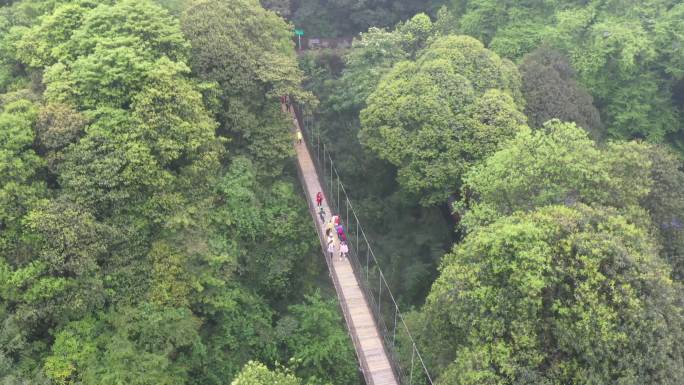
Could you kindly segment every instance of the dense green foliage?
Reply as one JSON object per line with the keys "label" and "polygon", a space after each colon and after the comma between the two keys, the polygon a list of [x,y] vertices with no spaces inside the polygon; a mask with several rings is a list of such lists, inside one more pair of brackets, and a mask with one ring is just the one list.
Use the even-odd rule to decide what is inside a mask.
{"label": "dense green foliage", "polygon": [[[293,375],[246,362],[287,363],[310,384],[356,384],[355,358],[335,302],[309,295],[322,268],[304,202],[299,195],[292,167],[288,120],[280,111],[278,98],[283,92],[311,98],[298,88],[301,81],[287,24],[254,1],[234,2],[217,10],[217,2],[160,1],[171,13],[152,1],[52,1],[24,0],[0,8],[0,344],[0,381],[4,384],[210,384],[259,383],[273,377],[301,384]],[[282,325],[290,325],[297,334],[283,333]],[[250,73],[240,72],[257,64],[262,65]],[[230,44],[241,31],[239,46]],[[220,31],[218,25],[234,28]]]}
{"label": "dense green foliage", "polygon": [[281,9],[286,8],[285,3],[290,3],[289,10],[293,21],[298,27],[302,27],[310,36],[351,36],[370,27],[390,27],[401,21],[409,18],[418,12],[425,11],[435,12],[439,6],[443,4],[445,0],[373,0],[359,1],[337,0],[263,0],[264,5],[271,5],[278,10],[278,4]]}
{"label": "dense green foliage", "polygon": [[281,371],[271,371],[263,364],[256,362],[250,361],[243,369],[231,384],[234,385],[257,385],[268,384],[291,385],[298,385],[303,384],[301,380],[289,373]]}
{"label": "dense green foliage", "polygon": [[287,126],[280,113],[279,105],[272,101],[284,94],[296,94],[302,99],[307,96],[298,89],[301,78],[293,53],[289,30],[285,22],[274,14],[263,9],[256,2],[244,0],[230,3],[219,1],[203,1],[195,4],[187,10],[182,19],[184,32],[193,46],[191,60],[193,67],[201,78],[218,83],[220,89],[216,111],[224,125],[219,129],[234,138],[233,152],[251,154],[260,173],[281,174],[283,160],[293,156]]}
{"label": "dense green foliage", "polygon": [[582,202],[588,204],[597,203],[605,206],[620,207],[636,206],[647,194],[652,184],[648,174],[650,163],[645,149],[647,145],[636,143],[611,143],[604,147],[597,146],[584,131],[572,124],[553,120],[546,123],[542,129],[536,131],[524,130],[502,150],[494,154],[483,163],[472,170],[466,178],[465,189],[479,201],[475,205],[485,207],[479,208],[470,207],[470,215],[481,210],[488,212],[483,219],[509,215],[516,211],[526,211],[545,205]]}
{"label": "dense green foliage", "polygon": [[[318,2],[316,6],[295,2],[289,7],[296,14],[291,17],[296,24],[306,26],[314,36],[350,35],[365,31],[368,26],[389,27],[417,12],[426,11],[436,18],[435,29],[438,34],[464,34],[480,39],[487,47],[501,56],[525,64],[521,72],[534,71],[523,88],[535,95],[528,100],[531,123],[538,127],[548,118],[576,119],[580,126],[590,129],[600,128],[599,136],[624,139],[638,137],[657,142],[668,141],[684,154],[682,125],[684,78],[682,58],[684,54],[684,6],[676,1],[621,1],[595,0],[589,1],[499,2],[491,0],[451,0],[428,2],[418,5],[411,1],[367,2],[345,2],[338,7],[334,1]],[[366,23],[366,18],[378,15],[373,10],[383,2],[384,19]],[[558,51],[553,54],[533,54],[531,58],[524,57],[542,46]],[[592,97],[600,114],[600,119],[591,107]],[[349,16],[361,7],[363,15]],[[398,20],[386,14],[403,15]],[[318,16],[302,18],[302,13]],[[401,9],[414,11],[405,15]],[[586,95],[582,88],[588,90],[591,96]],[[436,11],[443,3],[446,7]],[[552,98],[540,99],[547,95]]]}
{"label": "dense green foliage", "polygon": [[627,384],[675,384],[682,375],[682,334],[684,318],[681,303],[681,291],[668,277],[669,268],[657,256],[654,243],[645,231],[610,209],[593,209],[579,204],[571,207],[548,206],[532,213],[519,213],[475,230],[443,260],[440,278],[435,282],[422,315],[429,330],[430,353],[441,374],[440,383],[448,384],[575,383],[598,384],[618,383]]}
{"label": "dense green foliage", "polygon": [[[310,53],[299,60],[308,75],[307,85],[321,100],[317,127],[361,212],[391,286],[403,304],[421,306],[407,318],[434,378],[442,384],[675,384],[684,375],[682,280],[684,203],[681,141],[682,92],[681,55],[684,33],[681,5],[671,1],[507,2],[479,1],[451,1],[433,21],[422,13],[389,29],[369,28],[340,59],[328,52]],[[442,232],[447,222],[454,232],[455,245],[436,268],[435,254],[449,241]],[[433,222],[435,206],[452,215]],[[427,278],[435,281],[425,298],[422,283]],[[410,366],[411,351],[402,353]]]}
{"label": "dense green foliage", "polygon": [[449,14],[443,13],[443,31],[463,33],[479,38],[489,47],[500,55],[517,60],[544,43],[570,57],[570,62],[577,73],[579,82],[591,92],[605,124],[607,136],[618,138],[644,137],[657,142],[662,141],[666,136],[681,149],[682,131],[681,119],[683,106],[674,92],[684,79],[682,60],[684,47],[684,6],[681,2],[653,0],[636,2],[619,0],[521,2],[501,4],[487,0],[454,0],[449,3]]}
{"label": "dense green foliage", "polygon": [[305,303],[290,306],[289,312],[291,316],[280,320],[277,329],[279,335],[291,357],[298,367],[296,371],[302,378],[307,378],[310,384],[323,384],[327,378],[334,379],[336,383],[350,384],[355,382],[357,362],[350,358],[354,356],[354,352],[348,340],[348,336],[339,329],[339,315],[334,301],[323,301],[317,291],[313,296],[308,296]]}
{"label": "dense green foliage", "polygon": [[530,126],[539,128],[547,121],[554,118],[575,123],[591,132],[596,137],[602,137],[602,126],[598,110],[594,107],[591,95],[577,84],[574,71],[567,59],[560,53],[545,47],[542,47],[525,56],[520,68],[522,79],[522,91],[526,102],[525,113],[528,117]]}
{"label": "dense green foliage", "polygon": [[423,52],[416,62],[400,62],[384,77],[367,100],[367,106],[361,113],[362,128],[359,134],[361,143],[398,168],[398,181],[406,190],[419,196],[421,203],[428,205],[442,202],[457,189],[460,177],[468,166],[495,150],[500,143],[513,136],[525,121],[524,115],[517,110],[516,102],[522,103],[519,88],[519,78],[514,65],[485,50],[479,41],[468,37],[450,36],[435,40]]}
{"label": "dense green foliage", "polygon": [[[335,301],[317,283],[326,279],[294,173],[289,122],[277,99],[287,93],[314,112],[315,127],[333,158],[390,284],[434,379],[441,384],[678,384],[684,376],[684,172],[682,167],[684,90],[684,5],[672,0],[523,1],[463,0],[324,0],[17,0],[0,2],[0,384],[356,384],[358,366]],[[350,50],[301,53],[298,61],[291,36],[295,25],[309,36],[357,36]],[[397,337],[400,348],[410,347],[403,334]]]}
{"label": "dense green foliage", "polygon": [[416,324],[429,331],[422,334],[431,347],[427,349],[443,383],[473,384],[542,383],[675,383],[681,372],[684,353],[681,348],[684,311],[682,306],[681,229],[676,222],[682,217],[681,194],[665,194],[684,177],[673,156],[663,148],[641,143],[612,143],[599,147],[577,125],[551,120],[540,131],[523,130],[506,146],[470,170],[464,179],[464,198],[460,203],[466,237],[442,261],[441,271]]}

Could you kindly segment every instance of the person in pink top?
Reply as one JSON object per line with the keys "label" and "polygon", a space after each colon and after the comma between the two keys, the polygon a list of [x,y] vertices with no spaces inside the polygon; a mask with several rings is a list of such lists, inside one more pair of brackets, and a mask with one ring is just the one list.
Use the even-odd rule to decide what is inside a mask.
{"label": "person in pink top", "polygon": [[339,223],[336,227],[336,231],[339,239],[346,242],[346,237],[343,226],[340,224]]}

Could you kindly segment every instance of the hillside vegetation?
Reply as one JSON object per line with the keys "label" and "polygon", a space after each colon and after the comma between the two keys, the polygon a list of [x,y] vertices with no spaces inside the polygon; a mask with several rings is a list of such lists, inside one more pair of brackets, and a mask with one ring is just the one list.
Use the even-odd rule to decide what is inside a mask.
{"label": "hillside vegetation", "polygon": [[[288,120],[280,110],[278,96],[288,93],[305,98],[287,23],[254,1],[200,1],[177,13],[173,3],[146,1],[53,1],[25,0],[0,7],[0,235],[0,384],[204,384],[249,383],[254,376],[282,376],[313,384],[357,384],[355,357],[335,302],[329,300],[329,288],[317,289],[322,267],[307,211],[294,176]],[[287,364],[287,374],[270,373],[263,364],[251,363],[237,376],[248,361]],[[251,34],[257,26],[263,35]]]}
{"label": "hillside vegetation", "polygon": [[431,8],[389,28],[364,29],[349,50],[342,52],[320,51],[302,55],[300,64],[307,74],[306,86],[322,100],[316,114],[317,125],[365,221],[392,286],[404,307],[415,309],[409,319],[428,367],[442,384],[677,384],[684,375],[682,280],[684,276],[684,204],[681,142],[684,23],[681,4],[672,1],[504,2],[484,1],[447,1],[439,11]]}
{"label": "hillside vegetation", "polygon": [[[479,0],[8,0],[0,2],[0,385],[51,384],[145,385],[226,384],[359,385],[359,365],[340,313],[295,170],[291,119],[281,110],[280,97],[287,94],[310,112],[352,200],[388,283],[436,385],[573,385],[680,385],[684,371],[684,4],[673,0],[507,1]],[[350,49],[295,52],[294,26],[312,37],[356,36]],[[412,347],[402,333],[396,341],[400,359],[411,365]]]}

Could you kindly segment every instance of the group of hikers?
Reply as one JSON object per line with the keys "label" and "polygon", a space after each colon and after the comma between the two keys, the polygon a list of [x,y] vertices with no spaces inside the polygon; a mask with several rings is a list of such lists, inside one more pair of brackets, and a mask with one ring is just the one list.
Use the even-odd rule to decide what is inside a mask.
{"label": "group of hikers", "polygon": [[[340,260],[347,258],[349,250],[347,239],[343,226],[340,222],[340,217],[337,215],[332,215],[326,227],[327,252],[328,252],[331,261],[332,261],[336,248],[334,236],[335,232],[339,240],[339,250]],[[319,210],[318,214],[322,223],[325,223],[325,212],[322,206],[323,198],[323,194],[319,191],[316,195],[316,203]],[[287,112],[291,112],[292,104],[290,98],[286,94],[279,99]],[[296,133],[296,137],[297,143],[301,145],[303,141],[303,135],[300,129],[297,126]]]}
{"label": "group of hikers", "polygon": [[[334,234],[336,233],[340,242],[339,247],[340,257],[340,261],[347,257],[349,250],[346,236],[343,225],[341,224],[339,215],[332,215],[326,227],[326,231],[327,251],[332,262],[335,251],[335,245]],[[316,203],[319,210],[319,215],[322,223],[325,223],[325,213],[322,206],[323,198],[323,194],[319,191],[316,196]]]}

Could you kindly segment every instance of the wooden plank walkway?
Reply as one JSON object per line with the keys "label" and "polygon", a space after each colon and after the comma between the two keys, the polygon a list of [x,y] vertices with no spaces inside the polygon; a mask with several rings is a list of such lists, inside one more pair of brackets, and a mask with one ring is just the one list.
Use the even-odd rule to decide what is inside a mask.
{"label": "wooden plank walkway", "polygon": [[[398,383],[384,347],[383,342],[372,314],[368,302],[365,297],[348,259],[340,259],[339,254],[339,246],[336,239],[336,252],[331,261],[327,261],[330,272],[343,312],[367,385],[397,385]],[[295,147],[300,175],[322,248],[327,259],[325,233],[325,225],[314,211],[316,194],[323,191],[311,156],[305,144],[299,144],[295,143]],[[331,210],[327,203],[328,199],[324,196],[323,206],[328,220],[331,216]],[[293,116],[293,124],[295,128],[300,129],[297,120]]]}

